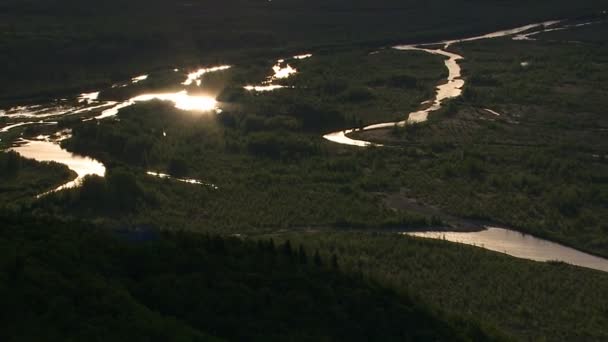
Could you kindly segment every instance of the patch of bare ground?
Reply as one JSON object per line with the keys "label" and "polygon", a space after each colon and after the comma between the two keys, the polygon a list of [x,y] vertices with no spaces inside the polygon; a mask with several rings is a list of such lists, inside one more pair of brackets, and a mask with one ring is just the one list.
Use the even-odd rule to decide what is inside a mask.
{"label": "patch of bare ground", "polygon": [[447,213],[440,208],[434,205],[424,203],[418,199],[411,197],[408,193],[408,189],[402,188],[399,192],[383,194],[383,203],[389,208],[396,211],[405,211],[414,212],[429,217],[435,217],[440,219],[445,224],[440,227],[432,227],[433,230],[471,231],[478,231],[484,228],[483,222],[461,218]]}

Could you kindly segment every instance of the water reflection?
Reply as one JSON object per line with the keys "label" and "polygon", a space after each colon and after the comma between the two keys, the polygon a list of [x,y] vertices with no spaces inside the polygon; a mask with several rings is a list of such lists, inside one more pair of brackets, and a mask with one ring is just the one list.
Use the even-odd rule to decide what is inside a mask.
{"label": "water reflection", "polygon": [[23,139],[18,141],[18,145],[10,149],[26,158],[33,159],[42,162],[55,162],[63,164],[76,173],[77,177],[73,180],[62,185],[48,192],[42,194],[37,197],[43,196],[49,193],[79,186],[85,176],[92,175],[105,176],[106,169],[103,164],[91,158],[77,155],[60,148],[59,141],[68,137],[64,134],[59,134],[55,139],[48,136],[43,136],[38,140],[27,140]]}
{"label": "water reflection", "polygon": [[293,56],[293,59],[300,60],[304,59],[311,58],[313,55],[309,53],[310,54],[305,54]]}
{"label": "water reflection", "polygon": [[489,113],[497,116],[501,116],[501,114],[491,109],[485,108],[483,110]]}
{"label": "water reflection", "polygon": [[[276,63],[272,68],[273,74],[267,77],[267,79],[263,81],[261,85],[248,85],[243,88],[249,91],[263,92],[267,92],[272,91],[278,89],[287,88],[286,86],[278,85],[273,82],[278,81],[276,80],[286,79],[290,77],[298,72],[298,70],[290,65],[285,59],[279,59]],[[291,57],[292,60],[301,60],[311,58],[313,54],[303,54]]]}
{"label": "water reflection", "polygon": [[147,172],[148,175],[163,179],[170,179],[181,182],[190,184],[201,185],[207,186],[215,190],[220,190],[218,189],[220,188],[215,185],[210,183],[206,183],[196,179],[188,178],[177,178],[170,175],[158,172],[150,171]]}
{"label": "water reflection", "polygon": [[438,239],[475,246],[498,252],[504,253],[515,257],[537,261],[560,261],[570,264],[603,271],[608,273],[608,260],[578,251],[572,248],[507,229],[492,227],[479,232],[426,232],[404,233],[407,235],[425,238]]}
{"label": "water reflection", "polygon": [[[537,39],[531,37],[539,34],[551,32],[560,31],[572,28],[576,28],[591,25],[597,22],[586,22],[582,23],[573,25],[567,25],[559,27],[549,28],[553,25],[547,25],[543,26],[543,29],[525,33],[518,34],[513,37],[513,40],[520,41],[533,41]],[[554,25],[558,23],[557,21]]]}
{"label": "water reflection", "polygon": [[354,146],[358,147],[381,146],[383,144],[378,144],[367,141],[362,140],[358,140],[350,138],[347,135],[357,131],[356,129],[351,129],[342,131],[330,133],[323,136],[323,138],[329,141],[344,145]]}
{"label": "water reflection", "polygon": [[7,110],[2,113],[0,113],[0,117],[5,117],[13,119],[38,118],[44,118],[62,115],[74,109],[75,107],[61,104],[52,104],[47,107],[43,107],[42,105],[26,106],[20,106],[11,108]]}
{"label": "water reflection", "polygon": [[341,144],[359,147],[380,146],[383,145],[362,140],[358,140],[350,138],[346,135],[358,131],[365,131],[388,128],[396,126],[404,126],[407,124],[420,123],[427,120],[429,113],[441,109],[442,105],[445,100],[461,96],[465,82],[461,77],[461,68],[458,61],[464,58],[457,54],[439,49],[427,49],[409,45],[404,45],[400,46],[395,46],[394,49],[405,51],[422,51],[428,53],[447,57],[444,63],[448,71],[448,76],[445,83],[438,86],[436,89],[435,99],[423,102],[427,106],[420,110],[410,113],[405,121],[381,123],[367,126],[361,129],[353,129],[335,132],[324,135],[324,139]]}
{"label": "water reflection", "polygon": [[5,133],[15,128],[23,126],[36,124],[49,125],[55,125],[58,123],[56,122],[34,121],[35,122],[21,122],[9,125],[4,127],[0,129],[0,133]]}
{"label": "water reflection", "polygon": [[269,85],[249,86],[245,86],[244,89],[249,91],[264,92],[273,91],[277,89],[287,88],[285,86],[273,84]]}
{"label": "water reflection", "polygon": [[191,95],[186,91],[184,90],[179,92],[173,93],[145,94],[137,96],[126,101],[118,104],[113,107],[103,111],[100,115],[95,117],[95,119],[103,119],[118,115],[119,110],[133,105],[139,102],[145,102],[153,100],[169,101],[174,103],[175,107],[182,110],[191,111],[209,111],[217,109],[217,102],[214,97],[203,95]]}
{"label": "water reflection", "polygon": [[148,75],[140,75],[142,76],[133,77],[131,80],[132,84],[135,84],[145,80],[148,78]]}
{"label": "water reflection", "polygon": [[231,66],[227,65],[221,65],[223,66],[219,66],[207,68],[202,68],[188,74],[187,78],[182,84],[182,85],[189,86],[195,83],[196,83],[197,86],[201,86],[202,82],[202,76],[208,73],[226,70],[231,68]]}
{"label": "water reflection", "polygon": [[82,93],[78,98],[78,102],[81,103],[85,103],[90,104],[96,101],[98,98],[100,94],[100,92],[98,91],[96,92],[86,93]]}
{"label": "water reflection", "polygon": [[448,70],[448,76],[445,83],[438,86],[436,90],[436,94],[434,99],[429,107],[409,114],[408,119],[397,124],[402,126],[408,123],[418,123],[426,121],[428,118],[429,113],[439,110],[445,100],[455,98],[461,96],[465,82],[461,77],[461,68],[458,61],[465,58],[460,55],[439,49],[425,49],[409,45],[403,46],[396,46],[395,49],[405,51],[421,51],[436,55],[447,57],[447,59],[443,62]]}
{"label": "water reflection", "polygon": [[280,62],[272,67],[274,73],[271,77],[271,80],[284,79],[289,77],[293,74],[297,73],[297,69],[293,68],[291,65],[287,64],[283,66]]}
{"label": "water reflection", "polygon": [[446,40],[434,43],[422,44],[427,46],[430,45],[443,45],[446,49],[454,44],[473,41],[498,38],[516,35],[528,31],[538,29],[544,29],[558,24],[562,22],[561,20],[555,20],[551,21],[548,21],[521,26],[516,28],[498,31],[483,35],[477,36],[461,39],[450,40]]}
{"label": "water reflection", "polygon": [[102,103],[102,104],[89,107],[87,107],[73,111],[71,114],[76,114],[94,111],[95,110],[110,106],[113,106],[117,104],[119,102],[113,101],[109,101]]}

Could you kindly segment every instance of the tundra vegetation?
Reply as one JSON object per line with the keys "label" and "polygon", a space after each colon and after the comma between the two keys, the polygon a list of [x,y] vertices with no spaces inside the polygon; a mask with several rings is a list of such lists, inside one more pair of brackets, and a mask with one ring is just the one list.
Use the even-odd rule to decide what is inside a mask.
{"label": "tundra vegetation", "polygon": [[[232,0],[214,6],[215,12],[198,15],[206,2],[128,1],[117,14],[115,1],[107,1],[91,10],[78,1],[59,0],[60,6],[35,0],[4,2],[1,7],[0,59],[2,104],[52,97],[94,84],[103,90],[100,99],[122,101],[144,92],[177,91],[187,66],[231,64],[231,69],[202,76],[203,86],[188,88],[217,96],[222,114],[181,111],[168,102],[152,101],[121,109],[116,118],[81,122],[80,117],[59,118],[58,128],[72,130],[72,137],[60,143],[66,150],[95,158],[107,167],[106,177],[87,177],[80,187],[35,197],[75,176],[63,165],[26,160],[13,152],[0,152],[0,294],[7,305],[3,340],[26,340],[44,336],[51,340],[115,339],[252,340],[503,340],[608,340],[607,274],[558,263],[535,263],[472,247],[400,236],[397,232],[424,229],[476,229],[483,221],[507,226],[606,257],[608,253],[608,217],[606,87],[608,72],[608,23],[534,35],[534,41],[516,41],[506,38],[465,43],[449,48],[466,57],[461,62],[466,83],[464,94],[420,124],[356,133],[352,136],[381,143],[383,147],[358,148],[334,144],[321,138],[325,133],[380,122],[401,120],[431,97],[447,74],[441,57],[418,52],[382,48],[395,42],[427,41],[474,34],[552,18],[584,16],[586,20],[600,20],[601,1],[471,2],[434,0],[423,5],[398,1],[321,2]],[[299,73],[275,83],[286,87],[269,92],[250,92],[242,86],[263,83],[277,59],[304,52],[314,53],[312,58],[288,61]],[[48,128],[25,126],[0,134],[0,147],[6,148],[18,138],[39,136]],[[149,79],[125,88],[110,88],[111,84],[148,71]],[[167,173],[175,178],[154,178],[148,171]],[[58,52],[41,61],[40,54],[49,50]],[[199,180],[201,184],[181,183],[178,178]],[[442,22],[429,13],[447,13]]]}

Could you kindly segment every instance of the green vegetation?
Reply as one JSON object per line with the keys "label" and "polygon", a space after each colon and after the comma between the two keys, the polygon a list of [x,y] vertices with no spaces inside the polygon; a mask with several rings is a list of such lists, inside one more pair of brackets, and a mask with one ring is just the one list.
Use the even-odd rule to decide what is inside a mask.
{"label": "green vegetation", "polygon": [[[439,219],[405,210],[391,210],[377,199],[396,185],[389,177],[376,177],[375,168],[384,168],[382,157],[363,150],[337,154],[334,146],[323,141],[320,136],[334,125],[335,129],[371,120],[369,113],[395,113],[385,118],[396,118],[399,114],[394,112],[401,106],[414,109],[442,75],[439,59],[427,59],[417,52],[405,59],[405,53],[388,51],[373,55],[356,51],[332,56],[323,56],[293,64],[303,72],[285,83],[296,87],[263,94],[236,92],[252,76],[240,68],[222,73],[225,80],[213,82],[205,78],[205,84],[223,83],[238,101],[224,102],[225,110],[220,115],[183,112],[160,102],[143,103],[121,110],[118,120],[91,121],[82,123],[62,122],[73,130],[73,137],[63,143],[69,150],[94,157],[107,165],[111,174],[115,168],[130,174],[144,190],[126,200],[134,206],[128,218],[121,215],[110,215],[122,222],[137,222],[162,228],[185,227],[195,230],[230,232],[261,231],[314,226],[336,227],[411,228],[440,224]],[[99,203],[86,201],[91,210],[74,210],[83,192],[97,192],[87,189],[97,182],[87,182],[83,188],[53,195],[34,206],[41,211],[51,211],[58,215],[72,214],[84,218],[107,219],[106,203],[117,203],[111,196],[107,202],[103,196],[93,196]],[[352,75],[375,96],[365,102],[339,104],[347,89],[318,99],[327,87],[326,78],[331,77],[339,84],[350,82]],[[218,186],[219,191],[207,186],[197,186],[156,179],[145,174],[148,170],[197,179]],[[358,75],[354,73],[361,64],[375,71],[367,75]],[[400,96],[403,87],[414,83],[418,85],[406,96]],[[401,70],[398,78],[390,76],[396,66]],[[318,72],[306,77],[308,68]]]}
{"label": "green vegetation", "polygon": [[[494,221],[602,255],[608,256],[608,192],[606,155],[607,144],[605,104],[608,69],[608,51],[605,42],[569,43],[571,39],[587,37],[588,27],[568,31],[567,42],[545,41],[518,42],[507,39],[482,41],[454,47],[467,58],[462,63],[468,80],[463,98],[449,104],[441,113],[432,114],[429,123],[399,130],[365,133],[365,137],[400,146],[408,151],[416,150],[423,158],[418,157],[418,168],[408,168],[401,173],[402,186],[410,190],[408,196],[439,205],[455,215]],[[403,164],[413,162],[404,154],[390,154],[386,159]],[[591,26],[597,31],[606,30],[606,24]],[[483,109],[488,108],[502,114],[497,116]]]}
{"label": "green vegetation", "polygon": [[43,340],[50,341],[82,340],[145,341],[208,341],[211,335],[227,340],[248,341],[341,341],[498,340],[501,336],[471,321],[444,318],[406,296],[400,296],[370,281],[343,274],[318,255],[286,243],[276,247],[271,241],[257,243],[184,233],[124,232],[112,233],[84,224],[30,218],[2,216],[0,232],[0,295],[4,308],[0,316],[5,325],[0,334],[3,341]]}
{"label": "green vegetation", "polygon": [[[106,177],[87,177],[80,187],[33,199],[74,175],[62,165],[29,161],[9,152],[0,152],[0,210],[12,213],[0,217],[0,297],[7,307],[2,317],[8,328],[0,332],[1,340],[26,340],[44,336],[51,340],[169,340],[400,340],[467,340],[502,339],[502,333],[523,340],[608,340],[608,303],[604,295],[608,282],[607,274],[556,263],[529,262],[472,247],[398,236],[397,231],[434,228],[475,229],[481,221],[501,224],[608,257],[608,193],[606,97],[608,58],[606,23],[537,35],[538,41],[487,40],[451,46],[466,58],[461,62],[467,83],[463,97],[449,103],[423,124],[353,134],[361,138],[387,144],[381,148],[353,148],[324,141],[322,135],[337,130],[402,119],[428,99],[446,74],[440,56],[377,48],[390,42],[440,39],[564,16],[596,13],[601,1],[500,1],[435,1],[404,3],[400,1],[281,1],[230,0],[215,5],[157,0],[107,1],[92,8],[81,1],[19,1],[0,4],[0,43],[1,103],[13,104],[22,96],[33,102],[66,91],[81,93],[83,84],[96,88],[146,72],[151,75],[145,82],[101,91],[101,99],[120,101],[149,91],[181,91],[185,65],[233,64],[232,69],[203,76],[203,87],[188,87],[189,92],[216,95],[223,113],[184,112],[157,100],[123,108],[114,119],[81,121],[95,112],[59,118],[58,128],[72,130],[72,138],[62,141],[63,148],[99,159],[107,168]],[[300,72],[276,83],[287,87],[267,93],[245,92],[243,85],[262,83],[277,58],[313,51],[313,58],[287,61]],[[53,128],[30,126],[3,133],[0,148],[6,148],[19,137],[35,136]],[[170,174],[173,178],[152,177],[148,171]],[[180,178],[197,179],[201,184],[184,183]]]}
{"label": "green vegetation", "polygon": [[535,341],[541,340],[554,341],[602,341],[608,339],[608,299],[604,294],[608,286],[608,274],[558,263],[540,263],[518,259],[478,248],[441,241],[374,233],[309,233],[289,233],[272,236],[277,241],[289,239],[293,243],[303,243],[307,249],[319,249],[325,259],[335,254],[339,256],[341,269],[349,273],[359,274],[364,278],[375,279],[394,288],[399,293],[412,294],[429,304],[457,314],[461,317],[477,317],[520,340]]}

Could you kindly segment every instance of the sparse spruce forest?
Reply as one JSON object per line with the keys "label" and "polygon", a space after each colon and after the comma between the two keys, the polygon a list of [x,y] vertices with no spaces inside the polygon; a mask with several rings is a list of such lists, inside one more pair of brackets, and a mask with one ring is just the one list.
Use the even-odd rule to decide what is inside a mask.
{"label": "sparse spruce forest", "polygon": [[[602,1],[481,1],[311,0],[143,1],[8,0],[0,2],[0,289],[2,341],[512,341],[608,341],[608,273],[555,260],[540,262],[463,244],[408,236],[411,231],[479,231],[488,226],[504,227],[607,260],[608,244],[608,6]],[[423,122],[368,130],[367,125],[399,121],[426,106],[449,76],[445,55],[390,48],[397,44],[414,44],[466,37],[559,18],[559,30],[548,26],[521,40],[510,36],[424,47],[459,54],[463,94],[448,99]],[[27,141],[44,141],[103,165],[105,174],[86,174],[77,186],[51,191],[83,175],[63,163],[31,160],[17,152]],[[133,100],[145,94],[171,94],[182,91],[181,96],[210,97],[216,107],[205,111],[187,110],[169,99]],[[366,148],[324,140],[324,135],[350,129],[349,138],[374,142]],[[216,66],[227,67],[203,72],[189,84],[190,72]],[[94,118],[116,105],[116,116]],[[266,92],[254,89],[259,85],[276,87]],[[283,67],[288,77],[272,77]]]}

